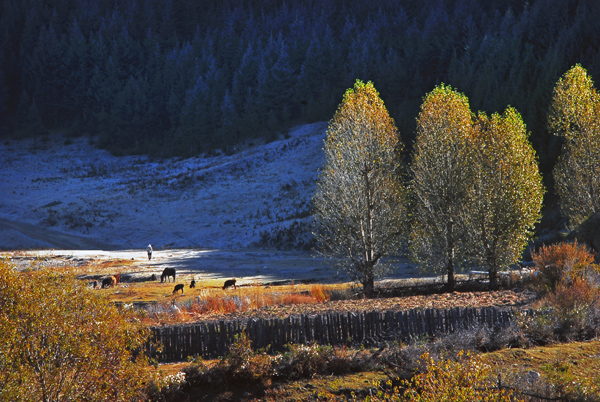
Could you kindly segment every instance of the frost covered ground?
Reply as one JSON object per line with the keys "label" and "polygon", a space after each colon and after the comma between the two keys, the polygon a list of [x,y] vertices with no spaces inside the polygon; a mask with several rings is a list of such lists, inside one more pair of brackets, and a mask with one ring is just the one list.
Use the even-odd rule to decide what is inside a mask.
{"label": "frost covered ground", "polygon": [[0,144],[0,157],[2,161],[0,216],[5,222],[0,229],[0,244],[3,249],[24,248],[63,248],[69,246],[68,237],[44,236],[43,232],[34,232],[14,226],[14,222],[73,236],[71,240],[84,246],[96,245],[102,249],[139,248],[151,243],[159,249],[189,247],[214,248],[250,247],[260,240],[260,233],[307,223],[310,198],[314,191],[317,172],[323,160],[321,149],[326,127],[323,123],[302,126],[290,132],[288,138],[257,146],[251,146],[230,156],[224,155],[183,159],[154,160],[143,156],[115,157],[90,145],[88,139],[79,137],[66,146],[64,138],[58,136],[43,140],[8,141]]}
{"label": "frost covered ground", "polygon": [[[310,200],[314,192],[318,171],[324,161],[322,148],[326,129],[326,123],[316,123],[297,127],[278,140],[265,144],[247,144],[230,155],[220,154],[213,156],[159,160],[143,156],[116,157],[94,147],[88,138],[66,139],[58,134],[45,139],[9,140],[0,143],[0,250],[28,249],[44,254],[90,256],[105,258],[136,258],[148,268],[154,265],[176,265],[183,269],[201,269],[224,276],[262,276],[265,280],[295,278],[333,278],[327,262],[308,253],[310,238]],[[150,243],[154,246],[156,260],[144,263],[145,247]],[[404,265],[398,276],[417,275]],[[273,246],[292,248],[295,251],[276,251]]]}

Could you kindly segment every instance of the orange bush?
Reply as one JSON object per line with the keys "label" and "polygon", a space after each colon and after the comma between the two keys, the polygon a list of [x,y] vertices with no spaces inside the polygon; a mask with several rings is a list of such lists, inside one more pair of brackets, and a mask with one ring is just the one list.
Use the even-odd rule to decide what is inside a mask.
{"label": "orange bush", "polygon": [[314,284],[316,285],[312,285],[310,290],[310,294],[317,302],[321,302],[329,300],[329,294],[327,294],[323,285],[319,284]]}
{"label": "orange bush", "polygon": [[589,306],[600,297],[600,291],[597,286],[591,284],[586,280],[575,278],[569,285],[562,283],[558,284],[554,292],[546,296],[546,297],[543,301],[544,304],[558,308],[561,311],[566,311],[578,309]]}
{"label": "orange bush", "polygon": [[538,250],[532,253],[532,258],[537,270],[534,277],[534,281],[542,291],[550,292],[554,291],[559,283],[570,284],[577,278],[584,278],[589,271],[598,272],[598,266],[594,264],[594,255],[586,246],[575,242],[563,242],[551,245],[544,245]]}

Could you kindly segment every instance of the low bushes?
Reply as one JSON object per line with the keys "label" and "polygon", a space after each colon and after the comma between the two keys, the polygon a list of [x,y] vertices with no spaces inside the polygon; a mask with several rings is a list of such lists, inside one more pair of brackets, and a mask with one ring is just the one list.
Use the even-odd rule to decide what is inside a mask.
{"label": "low bushes", "polygon": [[536,267],[536,271],[532,279],[532,286],[541,293],[542,297],[536,306],[543,313],[533,317],[523,317],[520,321],[521,326],[527,333],[532,344],[542,345],[556,341],[586,340],[600,335],[600,267],[594,263],[594,254],[585,246],[574,242],[570,243],[566,242],[544,246],[531,254]]}
{"label": "low bushes", "polygon": [[579,244],[576,241],[572,242],[565,242],[549,245],[545,245],[536,251],[532,252],[532,259],[535,264],[536,271],[531,282],[534,288],[543,294],[553,293],[560,284],[568,286],[574,281],[578,279],[587,281],[596,286],[600,284],[600,267],[594,263],[594,254],[584,245]]}
{"label": "low bushes", "polygon": [[427,352],[420,356],[417,362],[419,368],[417,373],[408,380],[400,380],[399,385],[395,385],[391,379],[384,387],[380,382],[376,384],[379,389],[376,395],[366,397],[365,402],[402,401],[439,402],[467,402],[478,401],[501,402],[519,401],[511,390],[499,388],[490,375],[490,368],[477,357],[461,351],[454,358],[441,360],[437,360],[431,357]]}
{"label": "low bushes", "polygon": [[209,366],[200,358],[196,359],[183,369],[185,381],[175,381],[154,394],[152,399],[156,401],[171,400],[174,395],[200,389],[223,390],[237,387],[250,391],[262,391],[274,381],[288,381],[303,378],[309,378],[319,374],[324,375],[337,375],[373,369],[375,362],[372,353],[365,349],[355,350],[317,345],[287,345],[287,350],[284,354],[270,355],[261,350],[257,351],[252,349],[250,342],[243,333],[230,348],[229,353],[213,365]]}
{"label": "low bushes", "polygon": [[149,339],[150,331],[142,327],[131,315],[119,311],[102,292],[93,292],[72,273],[60,268],[35,268],[20,272],[4,260],[0,260],[0,401],[146,401],[145,386],[151,379],[147,372],[148,360],[143,352]]}

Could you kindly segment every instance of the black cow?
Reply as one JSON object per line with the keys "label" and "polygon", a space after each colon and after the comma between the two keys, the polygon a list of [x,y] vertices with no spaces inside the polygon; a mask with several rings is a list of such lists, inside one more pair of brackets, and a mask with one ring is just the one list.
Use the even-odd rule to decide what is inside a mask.
{"label": "black cow", "polygon": [[226,288],[233,286],[235,290],[236,288],[236,279],[229,279],[231,280],[226,280],[223,286],[223,290],[228,289]]}
{"label": "black cow", "polygon": [[165,268],[162,273],[161,278],[161,283],[164,282],[165,278],[171,277],[173,278],[173,282],[175,281],[176,273],[176,272],[175,268]]}
{"label": "black cow", "polygon": [[190,284],[190,288],[195,288],[196,283],[194,279],[193,278]]}
{"label": "black cow", "polygon": [[111,276],[103,278],[101,288],[110,287],[114,287],[116,284],[116,279],[114,276]]}
{"label": "black cow", "polygon": [[182,294],[183,294],[184,288],[184,284],[176,284],[173,293],[175,293],[179,291],[180,289]]}

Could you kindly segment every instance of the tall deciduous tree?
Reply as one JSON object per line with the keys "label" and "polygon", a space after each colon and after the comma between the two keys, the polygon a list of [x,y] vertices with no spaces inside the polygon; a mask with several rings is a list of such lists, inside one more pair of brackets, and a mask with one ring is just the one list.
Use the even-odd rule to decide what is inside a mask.
{"label": "tall deciduous tree", "polygon": [[473,180],[475,171],[473,161],[473,116],[466,96],[443,84],[436,88],[426,96],[417,119],[417,135],[414,147],[411,170],[412,176],[412,192],[414,196],[413,219],[410,240],[411,255],[420,265],[439,273],[446,272],[448,277],[447,289],[453,289],[455,284],[455,266],[466,259],[468,251],[466,239],[468,232],[468,202],[473,186]]}
{"label": "tall deciduous tree", "polygon": [[526,128],[519,113],[513,108],[508,108],[502,116],[496,113],[489,118],[480,112],[476,126],[476,148],[475,158],[477,170],[474,193],[470,205],[471,217],[473,221],[470,227],[473,231],[473,246],[475,260],[489,270],[490,286],[494,290],[497,286],[497,273],[501,268],[506,268],[520,259],[523,249],[532,236],[535,223],[540,220],[544,190],[535,152],[528,139]]}
{"label": "tall deciduous tree", "polygon": [[573,225],[577,226],[594,213],[600,211],[600,97],[595,88],[592,79],[581,65],[576,65],[560,78],[555,87],[548,119],[550,132],[564,138],[562,153],[554,170],[554,175],[556,191],[560,198],[561,208],[565,215]]}
{"label": "tall deciduous tree", "polygon": [[346,91],[343,100],[328,127],[324,150],[326,160],[318,181],[316,194],[313,199],[317,229],[316,235],[326,254],[339,258],[340,266],[355,280],[361,283],[367,295],[371,295],[374,288],[374,277],[386,268],[381,259],[398,251],[405,222],[406,191],[401,182],[397,154],[402,148],[397,129],[372,83],[364,83],[357,79],[353,88]]}

